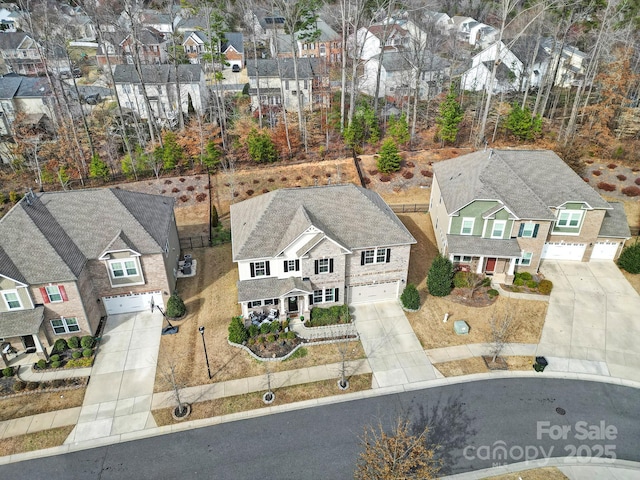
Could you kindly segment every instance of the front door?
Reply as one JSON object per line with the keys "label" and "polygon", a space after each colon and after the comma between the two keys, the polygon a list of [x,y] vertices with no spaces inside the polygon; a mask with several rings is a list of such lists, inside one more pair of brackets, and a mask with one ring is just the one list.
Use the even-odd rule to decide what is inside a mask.
{"label": "front door", "polygon": [[24,335],[26,336],[22,336],[22,341],[26,351],[29,353],[35,352],[35,343],[34,339],[32,335]]}
{"label": "front door", "polygon": [[292,313],[298,312],[298,298],[295,296],[292,297],[288,297],[288,310],[291,314]]}
{"label": "front door", "polygon": [[497,259],[495,258],[487,258],[486,262],[485,271],[487,273],[494,273]]}

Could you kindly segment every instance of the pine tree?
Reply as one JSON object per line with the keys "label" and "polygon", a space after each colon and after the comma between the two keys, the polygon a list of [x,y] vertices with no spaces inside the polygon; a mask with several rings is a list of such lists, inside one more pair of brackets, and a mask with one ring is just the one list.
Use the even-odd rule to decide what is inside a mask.
{"label": "pine tree", "polygon": [[539,115],[534,117],[528,107],[521,108],[518,104],[513,104],[512,108],[506,120],[505,127],[508,131],[520,140],[531,140],[541,132],[542,121]]}
{"label": "pine tree", "polygon": [[261,132],[254,128],[253,128],[247,137],[247,144],[250,157],[255,161],[259,163],[269,162],[273,162],[277,161],[278,157],[277,151],[274,143],[266,132]]}
{"label": "pine tree", "polygon": [[390,173],[398,171],[400,168],[401,158],[398,151],[398,148],[395,142],[391,137],[384,140],[381,148],[377,162],[377,167],[380,172],[385,173]]}
{"label": "pine tree", "polygon": [[166,132],[163,138],[164,143],[162,151],[163,167],[166,170],[170,170],[175,169],[183,158],[184,154],[182,147],[177,142],[175,133],[171,132]]}
{"label": "pine tree", "polygon": [[100,179],[104,181],[108,180],[110,176],[109,167],[104,161],[100,159],[99,155],[95,154],[91,159],[89,167],[89,176],[92,178]]}
{"label": "pine tree", "polygon": [[454,143],[456,140],[460,123],[464,117],[464,111],[457,101],[453,90],[450,90],[445,99],[440,106],[440,113],[436,119],[436,123],[439,127],[438,131],[438,135],[442,143]]}
{"label": "pine tree", "polygon": [[393,138],[397,145],[402,145],[408,143],[410,139],[409,129],[406,117],[407,116],[403,113],[398,120],[395,116],[391,116],[387,128],[387,136]]}
{"label": "pine tree", "polygon": [[430,295],[441,297],[446,296],[451,292],[454,273],[452,262],[447,258],[439,254],[434,260],[428,274],[427,281],[427,285]]}

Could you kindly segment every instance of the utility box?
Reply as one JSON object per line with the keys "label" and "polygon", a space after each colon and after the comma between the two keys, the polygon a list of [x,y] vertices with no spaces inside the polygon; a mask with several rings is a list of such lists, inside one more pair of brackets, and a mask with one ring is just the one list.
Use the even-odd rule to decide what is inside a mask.
{"label": "utility box", "polygon": [[459,335],[463,335],[468,334],[469,331],[469,327],[465,320],[458,320],[454,322],[454,329],[455,333]]}

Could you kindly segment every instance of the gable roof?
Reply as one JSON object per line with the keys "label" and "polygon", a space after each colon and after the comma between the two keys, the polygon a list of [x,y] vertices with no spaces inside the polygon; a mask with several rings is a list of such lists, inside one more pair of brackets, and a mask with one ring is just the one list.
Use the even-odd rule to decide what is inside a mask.
{"label": "gable roof", "polygon": [[[142,76],[145,84],[158,84],[175,83],[175,70],[173,65],[165,64],[159,64],[157,65],[141,65]],[[126,64],[120,64],[115,66],[113,75],[114,83],[119,84],[139,84],[140,80],[134,65]],[[201,65],[197,64],[182,64],[178,66],[178,75],[181,83],[199,83],[202,73]]]}
{"label": "gable roof", "polygon": [[473,201],[480,199],[501,201],[519,218],[528,219],[552,220],[556,217],[549,207],[556,207],[568,202],[586,202],[591,208],[602,209],[611,209],[610,205],[591,187],[587,184],[563,161],[554,152],[547,150],[483,150],[434,164],[433,169],[448,213],[451,214]]}
{"label": "gable roof", "polygon": [[316,187],[281,189],[231,205],[231,222],[233,257],[234,261],[277,256],[289,244],[310,226],[314,226],[325,233],[328,237],[349,249],[412,244],[417,242],[391,209],[378,194],[351,184]]}
{"label": "gable roof", "polygon": [[2,76],[4,77],[0,77],[0,99],[12,99],[15,95],[22,80],[22,77],[6,77]]}
{"label": "gable roof", "polygon": [[409,32],[403,28],[396,24],[385,25],[383,24],[379,24],[377,25],[373,25],[369,27],[368,31],[377,38],[381,41],[384,39],[385,33],[386,29],[387,40],[388,39],[395,35],[404,36],[408,36]]}
{"label": "gable roof", "polygon": [[2,32],[0,35],[0,50],[14,50],[18,48],[23,42],[26,38],[33,39],[27,32]]}
{"label": "gable roof", "polygon": [[239,32],[225,32],[224,35],[225,40],[221,46],[221,51],[226,52],[228,48],[232,47],[239,53],[244,53],[243,34]]}
{"label": "gable roof", "polygon": [[[247,63],[247,73],[249,77],[256,77],[256,62],[260,77],[276,77],[284,79],[295,79],[293,64],[293,60],[288,58],[278,59],[260,59],[255,62],[252,61]],[[298,58],[298,73],[299,79],[309,79],[315,76],[323,75],[325,69],[319,58]],[[278,69],[278,61],[280,69]]]}
{"label": "gable roof", "polygon": [[0,220],[0,274],[30,284],[76,280],[88,260],[97,259],[109,245],[113,245],[116,237],[130,245],[134,245],[139,253],[146,254],[163,252],[173,220],[174,199],[163,196],[113,189],[91,189],[63,192],[51,192],[35,194],[33,198],[25,197]]}
{"label": "gable roof", "polygon": [[[387,72],[402,71],[410,70],[413,68],[412,55],[410,52],[387,51],[382,57],[382,64]],[[450,66],[449,62],[427,50],[422,53],[422,58],[419,65],[422,72],[439,71],[446,69]],[[380,54],[371,57],[371,60],[379,61]]]}

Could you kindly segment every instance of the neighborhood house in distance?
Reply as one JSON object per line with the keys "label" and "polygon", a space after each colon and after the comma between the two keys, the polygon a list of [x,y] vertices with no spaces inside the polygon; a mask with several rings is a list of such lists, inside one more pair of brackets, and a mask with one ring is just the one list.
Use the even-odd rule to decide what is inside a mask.
{"label": "neighborhood house in distance", "polygon": [[242,308],[242,315],[248,319],[250,312],[276,309],[280,318],[308,315],[313,306],[327,307],[346,303],[350,304],[395,299],[399,297],[406,283],[411,245],[417,242],[392,210],[377,193],[351,184],[316,187],[281,189],[231,205],[231,222],[233,261],[239,266],[238,300]]}
{"label": "neighborhood house in distance", "polygon": [[552,151],[540,150],[483,150],[432,165],[434,173],[429,209],[439,251],[450,258],[457,268],[490,275],[499,283],[512,284],[516,271],[537,272],[542,259],[585,261],[617,259],[626,241],[631,235],[622,204],[607,202]]}
{"label": "neighborhood house in distance", "polygon": [[48,349],[58,337],[94,335],[101,318],[106,315],[149,310],[151,299],[160,307],[175,289],[180,251],[174,212],[174,200],[170,197],[146,194],[111,188],[61,192],[29,193],[0,220],[0,337],[2,341],[2,365],[6,365],[11,352],[35,353],[38,357],[46,358]]}

